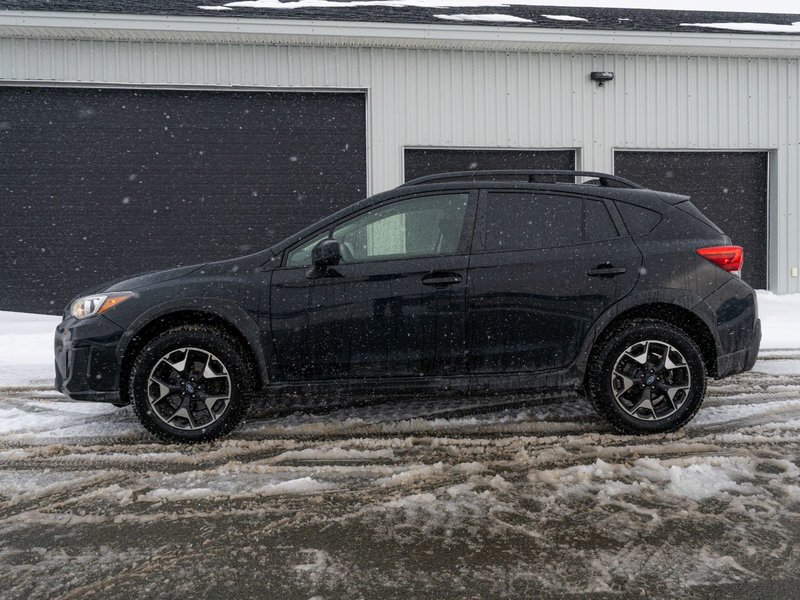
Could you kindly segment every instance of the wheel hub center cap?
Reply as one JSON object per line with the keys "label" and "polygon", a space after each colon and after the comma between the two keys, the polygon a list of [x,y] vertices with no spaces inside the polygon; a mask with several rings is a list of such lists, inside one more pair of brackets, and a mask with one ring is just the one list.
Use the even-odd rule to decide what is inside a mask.
{"label": "wheel hub center cap", "polygon": [[651,385],[655,382],[656,378],[655,375],[651,375],[647,377],[646,381],[646,385]]}
{"label": "wheel hub center cap", "polygon": [[184,388],[187,393],[192,394],[195,392],[195,388],[194,387],[191,383],[186,383],[188,384],[185,384]]}

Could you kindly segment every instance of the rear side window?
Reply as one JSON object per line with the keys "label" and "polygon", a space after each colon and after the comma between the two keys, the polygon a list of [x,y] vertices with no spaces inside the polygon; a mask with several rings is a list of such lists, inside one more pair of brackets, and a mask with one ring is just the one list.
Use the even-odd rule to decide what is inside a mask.
{"label": "rear side window", "polygon": [[485,251],[504,251],[526,250],[567,246],[585,242],[612,239],[619,235],[604,204],[598,201],[571,196],[526,193],[522,192],[497,192],[488,194],[485,233]]}
{"label": "rear side window", "polygon": [[580,243],[582,236],[582,200],[578,198],[545,196],[525,193],[490,193],[486,215],[486,250],[491,251],[503,250],[507,251],[556,247]]}
{"label": "rear side window", "polygon": [[630,234],[635,235],[650,233],[659,223],[662,215],[659,213],[642,207],[622,202],[617,202],[617,207]]}

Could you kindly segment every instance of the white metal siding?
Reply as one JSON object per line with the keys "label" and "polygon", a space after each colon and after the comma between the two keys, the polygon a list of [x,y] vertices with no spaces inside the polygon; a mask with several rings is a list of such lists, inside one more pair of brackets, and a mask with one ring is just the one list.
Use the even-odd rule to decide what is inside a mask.
{"label": "white metal siding", "polygon": [[[278,46],[251,44],[189,44],[158,42],[49,40],[0,38],[0,81],[91,85],[224,86],[368,90],[369,130],[369,187],[373,193],[401,183],[403,147],[427,146],[530,148],[577,148],[580,168],[612,172],[614,148],[717,150],[771,150],[773,172],[770,211],[770,287],[778,292],[800,292],[800,279],[789,276],[791,267],[800,266],[800,201],[797,194],[800,170],[800,74],[797,59],[691,56],[609,55],[477,51]],[[614,71],[617,79],[599,88],[587,76],[594,70]]]}

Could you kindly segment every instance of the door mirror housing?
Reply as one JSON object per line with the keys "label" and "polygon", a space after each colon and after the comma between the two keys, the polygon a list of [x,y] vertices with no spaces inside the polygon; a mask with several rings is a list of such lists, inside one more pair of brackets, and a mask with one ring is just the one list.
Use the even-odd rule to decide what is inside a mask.
{"label": "door mirror housing", "polygon": [[341,260],[341,247],[339,241],[332,239],[324,239],[314,246],[311,253],[312,265],[305,275],[310,279],[314,279],[322,277],[338,275],[335,270],[328,268],[339,264]]}
{"label": "door mirror housing", "polygon": [[319,269],[324,269],[328,267],[337,265],[341,260],[341,247],[339,241],[332,239],[324,239],[317,244],[312,250],[312,262],[315,267]]}

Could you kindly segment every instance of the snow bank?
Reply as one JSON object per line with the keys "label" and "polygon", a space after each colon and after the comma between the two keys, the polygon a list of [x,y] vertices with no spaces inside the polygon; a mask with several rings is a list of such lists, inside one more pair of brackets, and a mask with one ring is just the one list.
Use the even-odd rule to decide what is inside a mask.
{"label": "snow bank", "polygon": [[800,294],[777,295],[769,291],[757,290],[759,313],[762,324],[762,349],[778,349],[789,348],[800,349]]}
{"label": "snow bank", "polygon": [[60,321],[59,317],[42,315],[0,311],[0,387],[26,385],[54,378],[53,355],[53,341],[55,328]]}

